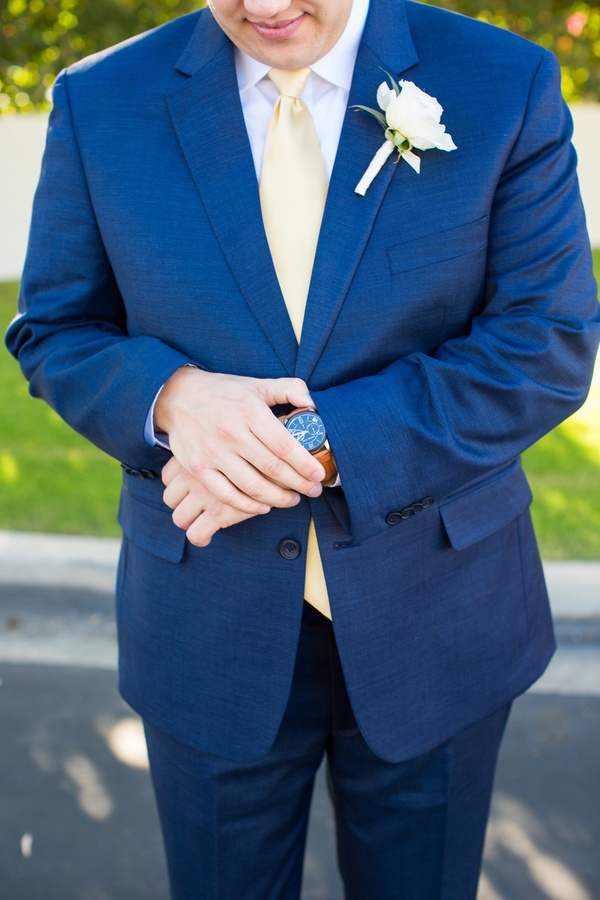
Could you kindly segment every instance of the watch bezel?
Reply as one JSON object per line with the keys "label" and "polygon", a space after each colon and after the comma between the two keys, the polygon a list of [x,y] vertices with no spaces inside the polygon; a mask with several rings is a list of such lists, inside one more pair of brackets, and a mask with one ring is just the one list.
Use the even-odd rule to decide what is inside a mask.
{"label": "watch bezel", "polygon": [[314,455],[323,449],[328,447],[328,442],[326,429],[322,418],[316,410],[308,408],[306,409],[294,411],[290,416],[286,417],[285,426],[287,430],[291,433],[290,426],[299,416],[307,415],[308,414],[318,419],[322,426],[324,434],[322,442],[317,446],[309,450],[306,448],[311,455]]}

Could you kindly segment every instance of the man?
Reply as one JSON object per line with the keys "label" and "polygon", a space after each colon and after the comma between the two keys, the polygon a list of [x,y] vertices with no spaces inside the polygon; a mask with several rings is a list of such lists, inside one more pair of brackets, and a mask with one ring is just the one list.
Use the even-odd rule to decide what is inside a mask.
{"label": "man", "polygon": [[[374,900],[469,900],[476,890],[495,759],[510,702],[542,673],[554,648],[549,610],[528,510],[531,499],[518,454],[582,403],[589,383],[600,323],[566,109],[560,98],[558,65],[548,52],[499,30],[436,9],[397,0],[213,0],[209,8],[77,65],[59,77],[22,291],[21,313],[7,336],[36,395],[43,396],[78,430],[125,464],[120,520],[125,536],[117,581],[121,691],[144,719],[174,898],[297,898],[312,781],[325,752],[336,813],[339,861],[347,897]],[[354,190],[384,138],[378,120],[352,105],[371,106],[387,72],[438,99],[457,150],[420,152],[421,171],[389,158],[362,197]],[[323,423],[330,443],[306,450],[301,440]],[[324,211],[303,203],[326,173]],[[288,87],[287,70],[306,69],[301,87]],[[288,129],[295,114],[303,121],[303,138]],[[288,150],[273,161],[283,127]],[[313,169],[315,134],[321,154]]]}

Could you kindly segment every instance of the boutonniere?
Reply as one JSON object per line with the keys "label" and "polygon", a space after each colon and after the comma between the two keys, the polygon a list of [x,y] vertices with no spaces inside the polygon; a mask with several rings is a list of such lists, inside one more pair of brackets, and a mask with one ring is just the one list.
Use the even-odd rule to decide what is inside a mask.
{"label": "boutonniere", "polygon": [[457,149],[451,137],[440,122],[443,109],[439,102],[411,82],[402,80],[398,84],[387,72],[391,87],[384,82],[379,87],[377,93],[377,101],[382,112],[368,107],[358,105],[353,108],[370,113],[379,121],[385,132],[385,142],[377,152],[354,191],[363,196],[393,150],[398,150],[398,159],[403,158],[419,175],[421,160],[413,151],[413,147],[422,151],[437,148],[448,152]]}

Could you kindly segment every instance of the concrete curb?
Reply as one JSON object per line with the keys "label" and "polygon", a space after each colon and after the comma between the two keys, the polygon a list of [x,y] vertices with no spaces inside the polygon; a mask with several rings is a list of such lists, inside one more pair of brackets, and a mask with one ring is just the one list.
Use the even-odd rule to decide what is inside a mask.
{"label": "concrete curb", "polygon": [[[34,586],[60,586],[112,593],[114,589],[116,567],[118,560],[120,541],[115,539],[0,531],[0,583]],[[549,589],[553,612],[556,620],[587,620],[600,618],[600,562],[589,561],[544,562],[544,569]]]}

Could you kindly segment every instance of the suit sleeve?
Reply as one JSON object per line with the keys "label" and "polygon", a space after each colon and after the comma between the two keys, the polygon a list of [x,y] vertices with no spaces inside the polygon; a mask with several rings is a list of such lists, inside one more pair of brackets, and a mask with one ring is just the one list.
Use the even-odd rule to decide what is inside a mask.
{"label": "suit sleeve", "polygon": [[418,352],[394,362],[379,373],[312,394],[325,423],[339,467],[354,541],[362,541],[388,528],[385,515],[429,496],[438,501],[497,467],[505,465],[579,407],[588,392],[600,330],[600,320],[589,245],[575,171],[577,161],[571,142],[571,118],[560,96],[560,72],[555,58],[546,52],[533,79],[522,126],[496,189],[492,210],[488,251],[485,304],[480,315],[472,320],[470,334],[443,343],[431,357]]}
{"label": "suit sleeve", "polygon": [[147,414],[160,387],[177,368],[192,361],[153,336],[128,336],[125,307],[100,235],[88,189],[70,111],[67,73],[63,72],[56,82],[41,176],[34,203],[28,251],[19,300],[19,314],[7,332],[7,347],[18,358],[33,395],[44,398],[70,425],[117,459],[133,461],[149,451],[143,437]]}

